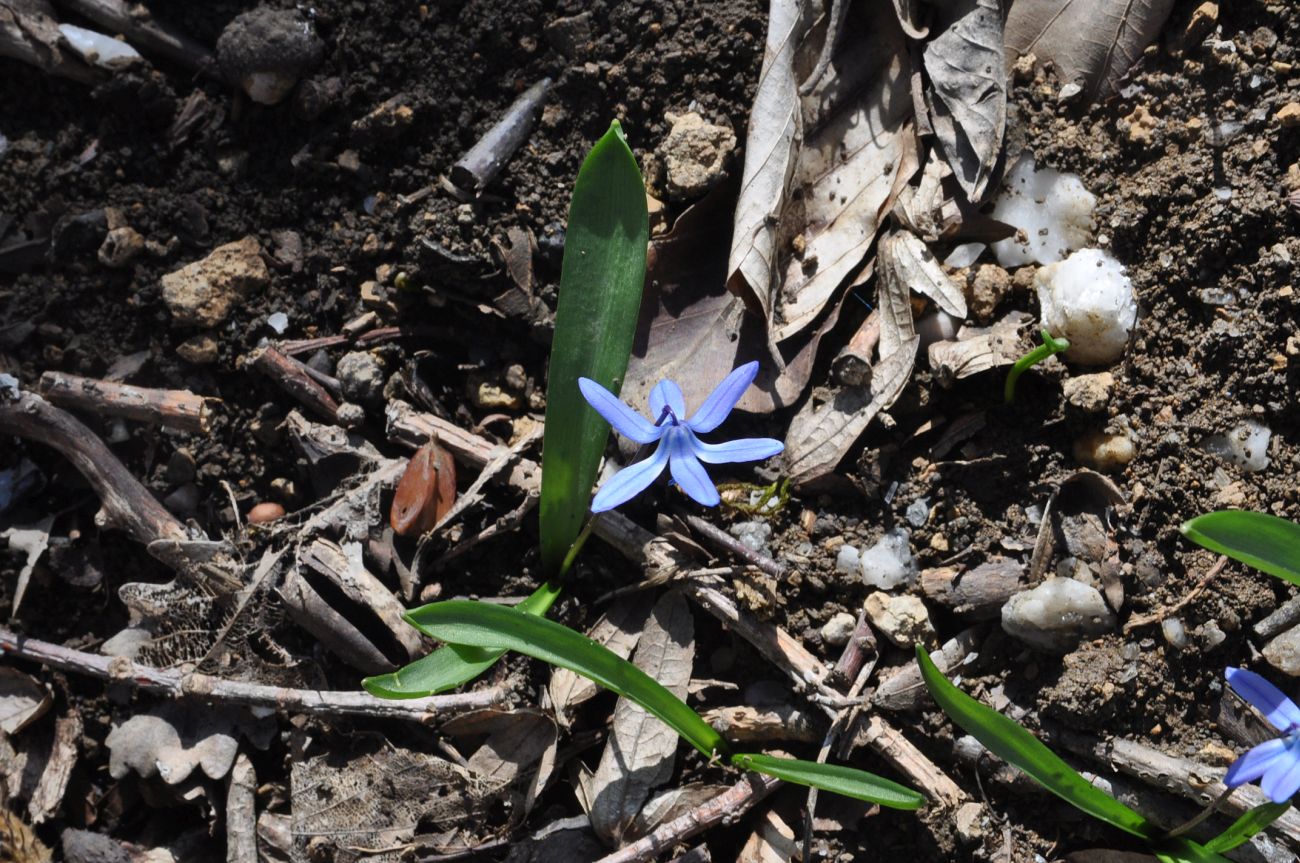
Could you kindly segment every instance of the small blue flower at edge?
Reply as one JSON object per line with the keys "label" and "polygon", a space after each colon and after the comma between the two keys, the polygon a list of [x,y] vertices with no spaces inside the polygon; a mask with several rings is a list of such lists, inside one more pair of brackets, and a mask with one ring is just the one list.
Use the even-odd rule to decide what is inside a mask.
{"label": "small blue flower at edge", "polygon": [[1264,793],[1275,803],[1285,803],[1300,790],[1300,708],[1276,687],[1260,675],[1242,668],[1227,668],[1225,677],[1233,690],[1262,713],[1270,724],[1282,732],[1282,736],[1256,746],[1236,760],[1229,768],[1223,780],[1228,789],[1259,779]]}
{"label": "small blue flower at edge", "polygon": [[780,453],[784,449],[782,442],[768,438],[747,438],[716,444],[703,443],[697,436],[714,430],[724,421],[758,374],[759,363],[751,362],[736,368],[718,385],[694,414],[687,419],[683,396],[678,384],[664,379],[650,392],[649,403],[655,422],[648,421],[595,381],[580,376],[578,383],[584,398],[620,434],[640,444],[659,443],[649,458],[624,468],[602,485],[592,502],[592,512],[602,512],[621,505],[645,489],[668,467],[675,482],[695,501],[706,506],[717,506],[721,496],[700,462],[715,464],[762,460]]}

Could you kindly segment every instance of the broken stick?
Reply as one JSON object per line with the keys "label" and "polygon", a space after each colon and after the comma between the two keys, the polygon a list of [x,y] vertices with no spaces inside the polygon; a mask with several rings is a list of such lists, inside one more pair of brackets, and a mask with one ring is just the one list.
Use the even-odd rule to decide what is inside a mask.
{"label": "broken stick", "polygon": [[348,715],[376,718],[392,718],[427,723],[447,713],[486,708],[507,698],[507,691],[495,686],[471,692],[403,700],[382,699],[363,691],[331,691],[292,689],[225,679],[200,673],[158,669],[136,663],[125,657],[111,657],[75,650],[55,644],[28,638],[0,627],[0,656],[36,662],[61,670],[120,683],[173,697],[191,697],[328,717]]}
{"label": "broken stick", "polygon": [[51,446],[71,462],[86,479],[101,500],[101,509],[95,517],[99,526],[122,529],[169,565],[181,563],[168,558],[172,554],[178,554],[190,537],[186,529],[126,468],[93,431],[70,414],[31,393],[21,393],[10,399],[0,394],[0,435],[13,435]]}
{"label": "broken stick", "polygon": [[184,431],[205,433],[209,430],[210,402],[217,402],[185,390],[171,390],[140,387],[66,374],[55,371],[46,371],[38,383],[39,394],[53,404],[102,416],[119,416],[138,421],[165,426]]}
{"label": "broken stick", "polygon": [[305,364],[285,355],[274,348],[264,347],[254,352],[249,359],[251,365],[269,377],[284,391],[319,416],[331,422],[337,421],[339,405],[329,391],[309,373]]}

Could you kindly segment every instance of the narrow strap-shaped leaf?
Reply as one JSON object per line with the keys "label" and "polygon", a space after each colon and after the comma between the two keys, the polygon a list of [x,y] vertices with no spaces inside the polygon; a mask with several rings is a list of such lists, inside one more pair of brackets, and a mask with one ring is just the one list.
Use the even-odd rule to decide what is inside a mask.
{"label": "narrow strap-shaped leaf", "polygon": [[[506,652],[501,649],[491,649],[454,644],[448,644],[394,672],[365,678],[361,683],[367,691],[378,697],[398,699],[422,697],[452,690],[478,677],[498,661]],[[527,614],[544,615],[559,596],[560,590],[558,583],[546,582],[518,605],[517,609]]]}
{"label": "narrow strap-shaped leaf", "polygon": [[973,736],[992,752],[1020,769],[1044,787],[1084,812],[1136,836],[1152,840],[1160,835],[1160,829],[1141,815],[1095,787],[1019,724],[975,700],[950,683],[934,664],[924,649],[918,644],[917,657],[923,678],[934,699],[954,723]]}
{"label": "narrow strap-shaped leaf", "polygon": [[1220,854],[1191,840],[1182,837],[1165,841],[1152,851],[1162,863],[1231,863]]}
{"label": "narrow strap-shaped leaf", "polygon": [[1289,801],[1282,803],[1266,803],[1246,811],[1231,825],[1215,838],[1205,843],[1205,849],[1217,853],[1223,853],[1231,850],[1248,841],[1256,834],[1268,826],[1289,810],[1291,805]]}
{"label": "narrow strap-shaped leaf", "polygon": [[539,507],[541,552],[544,575],[554,578],[582,525],[609,431],[607,423],[582,399],[577,378],[587,377],[618,394],[631,352],[644,281],[648,239],[648,217],[643,179],[617,121],[590,151],[576,179],[570,206],[549,371],[543,451],[543,471]]}
{"label": "narrow strap-shaped leaf", "polygon": [[766,755],[741,753],[732,756],[731,761],[734,766],[771,775],[780,779],[897,809],[915,810],[924,804],[925,798],[919,793],[905,786],[855,768]]}
{"label": "narrow strap-shaped leaf", "polygon": [[729,748],[720,735],[692,709],[659,683],[635,666],[584,635],[547,619],[512,608],[464,600],[453,600],[424,606],[408,613],[405,619],[430,636],[453,644],[515,651],[586,676],[600,685],[635,701],[670,727],[708,757],[729,752]]}
{"label": "narrow strap-shaped leaf", "polygon": [[1189,520],[1181,526],[1182,533],[1193,541],[1206,548],[1293,583],[1300,584],[1300,525],[1265,513],[1229,510],[1212,512]]}

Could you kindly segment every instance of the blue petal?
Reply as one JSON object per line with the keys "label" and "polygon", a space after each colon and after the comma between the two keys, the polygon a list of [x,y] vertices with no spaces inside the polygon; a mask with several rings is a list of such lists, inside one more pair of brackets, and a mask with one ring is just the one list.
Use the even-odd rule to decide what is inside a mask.
{"label": "blue petal", "polygon": [[1270,723],[1280,730],[1287,731],[1294,727],[1300,727],[1300,709],[1275,686],[1260,675],[1242,668],[1228,668],[1225,673],[1228,683],[1236,693],[1260,711]]}
{"label": "blue petal", "polygon": [[1261,778],[1279,757],[1287,758],[1286,741],[1280,737],[1263,743],[1256,746],[1240,757],[1230,766],[1223,780],[1227,787],[1234,788]]}
{"label": "blue petal", "polygon": [[1287,751],[1281,756],[1275,758],[1265,773],[1261,782],[1261,787],[1267,796],[1275,803],[1283,803],[1291,799],[1300,788],[1300,753],[1293,748],[1288,747]]}
{"label": "blue petal", "polygon": [[723,422],[751,384],[758,373],[759,363],[755,361],[743,365],[732,371],[714,390],[687,423],[696,433],[706,433],[715,429]]}
{"label": "blue petal", "polygon": [[693,451],[693,439],[688,429],[679,427],[671,432],[666,442],[670,452],[670,469],[673,478],[686,494],[698,503],[707,506],[716,506],[720,501],[720,496],[714,484]]}
{"label": "blue petal", "polygon": [[653,421],[658,422],[663,414],[665,406],[671,409],[678,421],[683,421],[686,415],[686,410],[682,391],[675,382],[666,379],[661,381],[650,393],[649,400]]}
{"label": "blue petal", "polygon": [[608,390],[593,380],[580,376],[578,383],[581,393],[591,406],[620,434],[640,444],[646,444],[656,441],[662,436],[663,430],[644,418],[621,401]]}
{"label": "blue petal", "polygon": [[693,452],[700,461],[712,464],[744,462],[763,460],[783,452],[784,446],[781,441],[768,438],[744,438],[718,444],[710,444],[693,440]]}
{"label": "blue petal", "polygon": [[607,481],[598,491],[592,503],[591,509],[593,513],[599,513],[621,505],[648,487],[662,472],[669,457],[669,449],[666,443],[660,443],[651,457],[622,469]]}

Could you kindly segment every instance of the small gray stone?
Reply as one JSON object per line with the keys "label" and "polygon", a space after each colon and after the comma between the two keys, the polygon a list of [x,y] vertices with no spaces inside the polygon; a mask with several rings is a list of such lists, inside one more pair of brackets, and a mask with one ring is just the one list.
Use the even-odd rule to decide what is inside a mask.
{"label": "small gray stone", "polygon": [[1084,638],[1095,637],[1112,631],[1116,624],[1116,618],[1097,589],[1068,578],[1052,578],[1032,589],[1016,594],[1001,609],[1002,628],[1009,634],[1031,645],[1050,652],[1065,653],[1075,648]]}
{"label": "small gray stone", "polygon": [[910,549],[908,532],[897,528],[886,533],[875,545],[861,553],[859,563],[863,581],[868,585],[885,591],[911,583],[917,575],[917,566]]}
{"label": "small gray stone", "polygon": [[1274,667],[1280,671],[1291,676],[1300,676],[1300,625],[1287,630],[1276,637],[1265,646],[1262,652],[1265,659]]}
{"label": "small gray stone", "polygon": [[381,397],[384,380],[383,368],[373,355],[363,350],[346,353],[339,361],[335,370],[345,398],[362,404],[375,402]]}
{"label": "small gray stone", "polygon": [[218,38],[216,48],[218,62],[227,80],[242,87],[253,101],[266,105],[276,104],[286,97],[302,75],[320,61],[324,53],[324,45],[316,35],[311,21],[296,10],[282,10],[261,5],[232,19]]}
{"label": "small gray stone", "polygon": [[975,802],[967,802],[959,807],[954,818],[954,822],[958,835],[964,842],[972,844],[981,840],[985,834],[982,822],[982,805]]}
{"label": "small gray stone", "polygon": [[729,528],[729,533],[739,540],[741,544],[753,551],[766,556],[771,556],[767,545],[772,533],[771,525],[762,519],[753,521],[736,523]]}
{"label": "small gray stone", "polygon": [[341,426],[348,429],[360,426],[365,421],[365,410],[358,404],[344,402],[339,407],[336,414],[336,419]]}
{"label": "small gray stone", "polygon": [[830,646],[839,647],[848,643],[856,627],[856,619],[851,615],[843,612],[839,612],[832,616],[829,621],[822,626],[820,633],[823,640]]}
{"label": "small gray stone", "polygon": [[1067,402],[1085,412],[1092,413],[1100,412],[1106,407],[1115,384],[1114,376],[1109,371],[1093,374],[1078,375],[1066,379],[1062,386],[1064,395]]}

